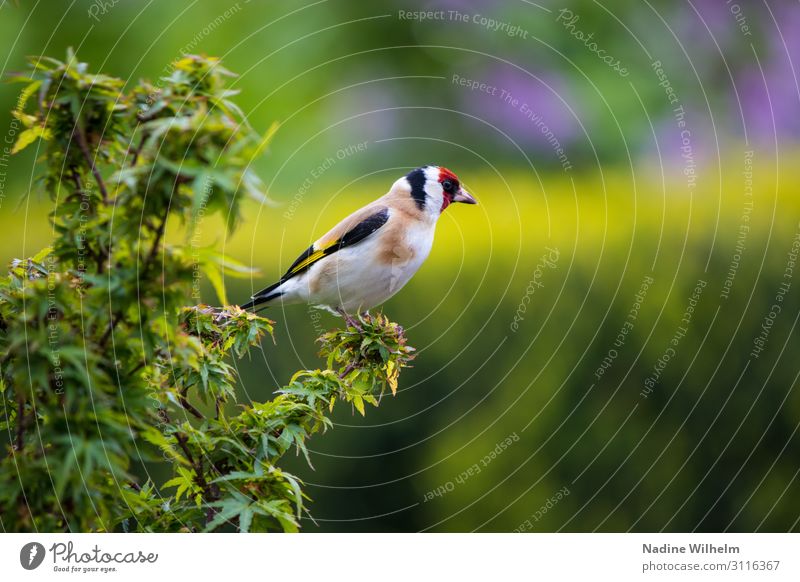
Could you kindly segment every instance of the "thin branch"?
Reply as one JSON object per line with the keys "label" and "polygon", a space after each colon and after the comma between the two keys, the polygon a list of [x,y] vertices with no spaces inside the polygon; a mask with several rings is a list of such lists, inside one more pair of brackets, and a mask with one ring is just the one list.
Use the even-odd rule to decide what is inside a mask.
{"label": "thin branch", "polygon": [[[71,167],[71,176],[77,192],[80,196],[85,191],[81,179],[80,174],[77,167]],[[95,253],[91,248],[87,248],[88,252],[95,258],[98,269],[98,274],[102,274],[104,271],[104,258],[100,252]],[[82,244],[86,245],[85,239]]]}
{"label": "thin branch", "polygon": [[145,367],[146,363],[144,359],[143,358],[141,362],[140,362],[132,369],[125,375],[129,377],[132,376],[139,371]]}
{"label": "thin branch", "polygon": [[[161,242],[169,215],[169,207],[168,205],[165,214],[159,225],[153,245],[144,262],[142,272],[144,273],[148,270],[156,255]],[[121,313],[112,314],[112,317],[109,326],[100,341],[100,346],[105,346],[113,331],[122,317]]]}
{"label": "thin branch", "polygon": [[339,376],[340,379],[344,379],[347,375],[355,369],[355,363],[350,362],[344,370]]}
{"label": "thin branch", "polygon": [[18,404],[16,422],[16,426],[15,451],[21,451],[23,446],[24,416],[24,403],[20,400]]}
{"label": "thin branch", "polygon": [[190,403],[188,401],[185,394],[180,394],[178,399],[183,408],[199,419],[205,419],[204,415],[195,407]]}
{"label": "thin branch", "polygon": [[[169,204],[156,232],[156,236],[151,249],[143,263],[142,274],[146,273],[154,260],[160,245],[160,243],[164,233],[169,215]],[[112,314],[112,318],[109,327],[101,340],[101,345],[105,345],[112,332],[122,317],[122,314],[118,313]]]}
{"label": "thin branch", "polygon": [[144,273],[149,269],[150,265],[154,260],[160,246],[161,240],[164,234],[169,215],[169,205],[167,205],[165,213],[158,227],[154,241],[149,253],[144,262],[143,271]]}
{"label": "thin branch", "polygon": [[206,511],[206,516],[205,525],[207,526],[213,519],[217,512],[215,508],[209,506]]}
{"label": "thin branch", "polygon": [[[168,205],[165,214],[159,225],[153,245],[143,264],[142,273],[146,273],[154,259],[160,245],[161,240],[163,236],[169,215],[169,207]],[[112,318],[108,328],[101,339],[100,344],[104,347],[114,329],[123,315],[117,312],[116,314],[112,314]]]}
{"label": "thin branch", "polygon": [[142,150],[145,143],[145,138],[146,136],[143,131],[138,145],[134,151],[131,161],[131,167],[135,166],[138,160],[139,155],[140,155]]}
{"label": "thin branch", "polygon": [[165,212],[157,229],[155,238],[151,249],[144,263],[143,273],[147,270],[157,254],[168,220],[171,207],[172,200],[175,196],[177,189],[180,185],[190,181],[186,176],[177,175],[175,179],[170,197],[166,207]]}
{"label": "thin branch", "polygon": [[75,186],[77,192],[80,193],[84,190],[81,180],[80,175],[76,167],[72,167],[70,176]]}
{"label": "thin branch", "polygon": [[108,205],[109,199],[107,189],[100,173],[96,166],[89,150],[85,135],[78,125],[77,119],[73,133],[75,136],[82,154],[92,173],[103,197],[103,202]]}
{"label": "thin branch", "polygon": [[113,314],[109,323],[108,327],[101,338],[99,344],[101,347],[105,347],[106,344],[110,338],[113,331],[123,316],[118,312]]}
{"label": "thin branch", "polygon": [[[203,469],[202,456],[196,462],[188,446],[188,438],[182,433],[176,433],[176,438],[184,454],[191,465],[195,473],[195,481],[199,487],[203,490],[203,495],[208,501],[215,495],[205,478]],[[206,524],[211,520],[208,513]],[[209,514],[213,518],[214,512]]]}
{"label": "thin branch", "polygon": [[178,443],[187,459],[193,467],[196,467],[196,462],[195,464],[194,458],[190,450],[187,445],[188,439],[184,434],[180,433],[176,433],[176,438]]}

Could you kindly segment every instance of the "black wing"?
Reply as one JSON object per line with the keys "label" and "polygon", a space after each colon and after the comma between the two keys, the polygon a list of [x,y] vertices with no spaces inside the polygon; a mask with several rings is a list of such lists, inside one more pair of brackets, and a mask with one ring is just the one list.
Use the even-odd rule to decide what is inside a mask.
{"label": "black wing", "polygon": [[246,309],[279,296],[281,293],[276,291],[282,284],[307,270],[319,260],[340,250],[357,244],[379,229],[389,220],[389,208],[383,208],[355,225],[338,239],[326,243],[318,248],[312,245],[298,257],[279,281],[255,294],[252,301],[242,306],[242,309]]}

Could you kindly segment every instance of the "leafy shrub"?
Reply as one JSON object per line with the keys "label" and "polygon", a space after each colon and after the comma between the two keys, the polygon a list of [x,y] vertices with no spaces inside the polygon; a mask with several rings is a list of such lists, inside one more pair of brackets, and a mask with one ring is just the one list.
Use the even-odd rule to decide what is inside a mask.
{"label": "leafy shrub", "polygon": [[[272,331],[272,321],[236,307],[185,306],[198,271],[204,273],[225,305],[223,277],[249,275],[247,268],[211,250],[164,244],[169,219],[179,219],[185,227],[187,244],[201,213],[221,213],[231,230],[240,219],[241,190],[262,201],[262,183],[250,168],[250,161],[263,150],[275,128],[260,136],[248,125],[225,85],[230,74],[215,59],[188,55],[174,64],[173,72],[157,86],[142,81],[126,94],[122,80],[94,74],[70,52],[65,62],[44,58],[31,60],[31,71],[13,78],[25,84],[14,114],[25,127],[14,147],[15,153],[41,139],[44,186],[52,202],[53,244],[32,258],[13,261],[7,278],[0,281],[0,426],[7,432],[7,453],[0,462],[0,524],[6,531],[210,531],[232,525],[243,531],[297,531],[305,506],[301,480],[278,467],[279,459],[293,447],[308,458],[305,439],[332,426],[328,415],[337,399],[350,403],[362,414],[388,386],[395,393],[398,373],[413,356],[400,327],[381,316],[363,318],[359,328],[331,331],[320,338],[327,369],[300,370],[272,401],[237,405],[236,375],[229,359],[244,356]],[[162,473],[161,465],[169,468],[169,478],[159,484],[151,473]]]}

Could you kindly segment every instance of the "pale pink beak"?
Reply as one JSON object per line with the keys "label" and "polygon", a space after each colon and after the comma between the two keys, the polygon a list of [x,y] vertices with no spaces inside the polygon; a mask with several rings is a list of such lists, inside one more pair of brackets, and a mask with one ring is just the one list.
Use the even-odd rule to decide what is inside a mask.
{"label": "pale pink beak", "polygon": [[453,198],[453,202],[457,202],[469,204],[478,204],[477,200],[464,189],[460,188],[457,194]]}

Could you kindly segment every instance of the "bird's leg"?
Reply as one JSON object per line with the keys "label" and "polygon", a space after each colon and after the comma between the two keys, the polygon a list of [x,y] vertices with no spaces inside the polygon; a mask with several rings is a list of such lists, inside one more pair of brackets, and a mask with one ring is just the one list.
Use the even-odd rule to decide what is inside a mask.
{"label": "bird's leg", "polygon": [[344,319],[347,326],[355,327],[361,334],[363,331],[363,329],[355,319],[354,319],[341,308],[337,308],[336,310]]}

